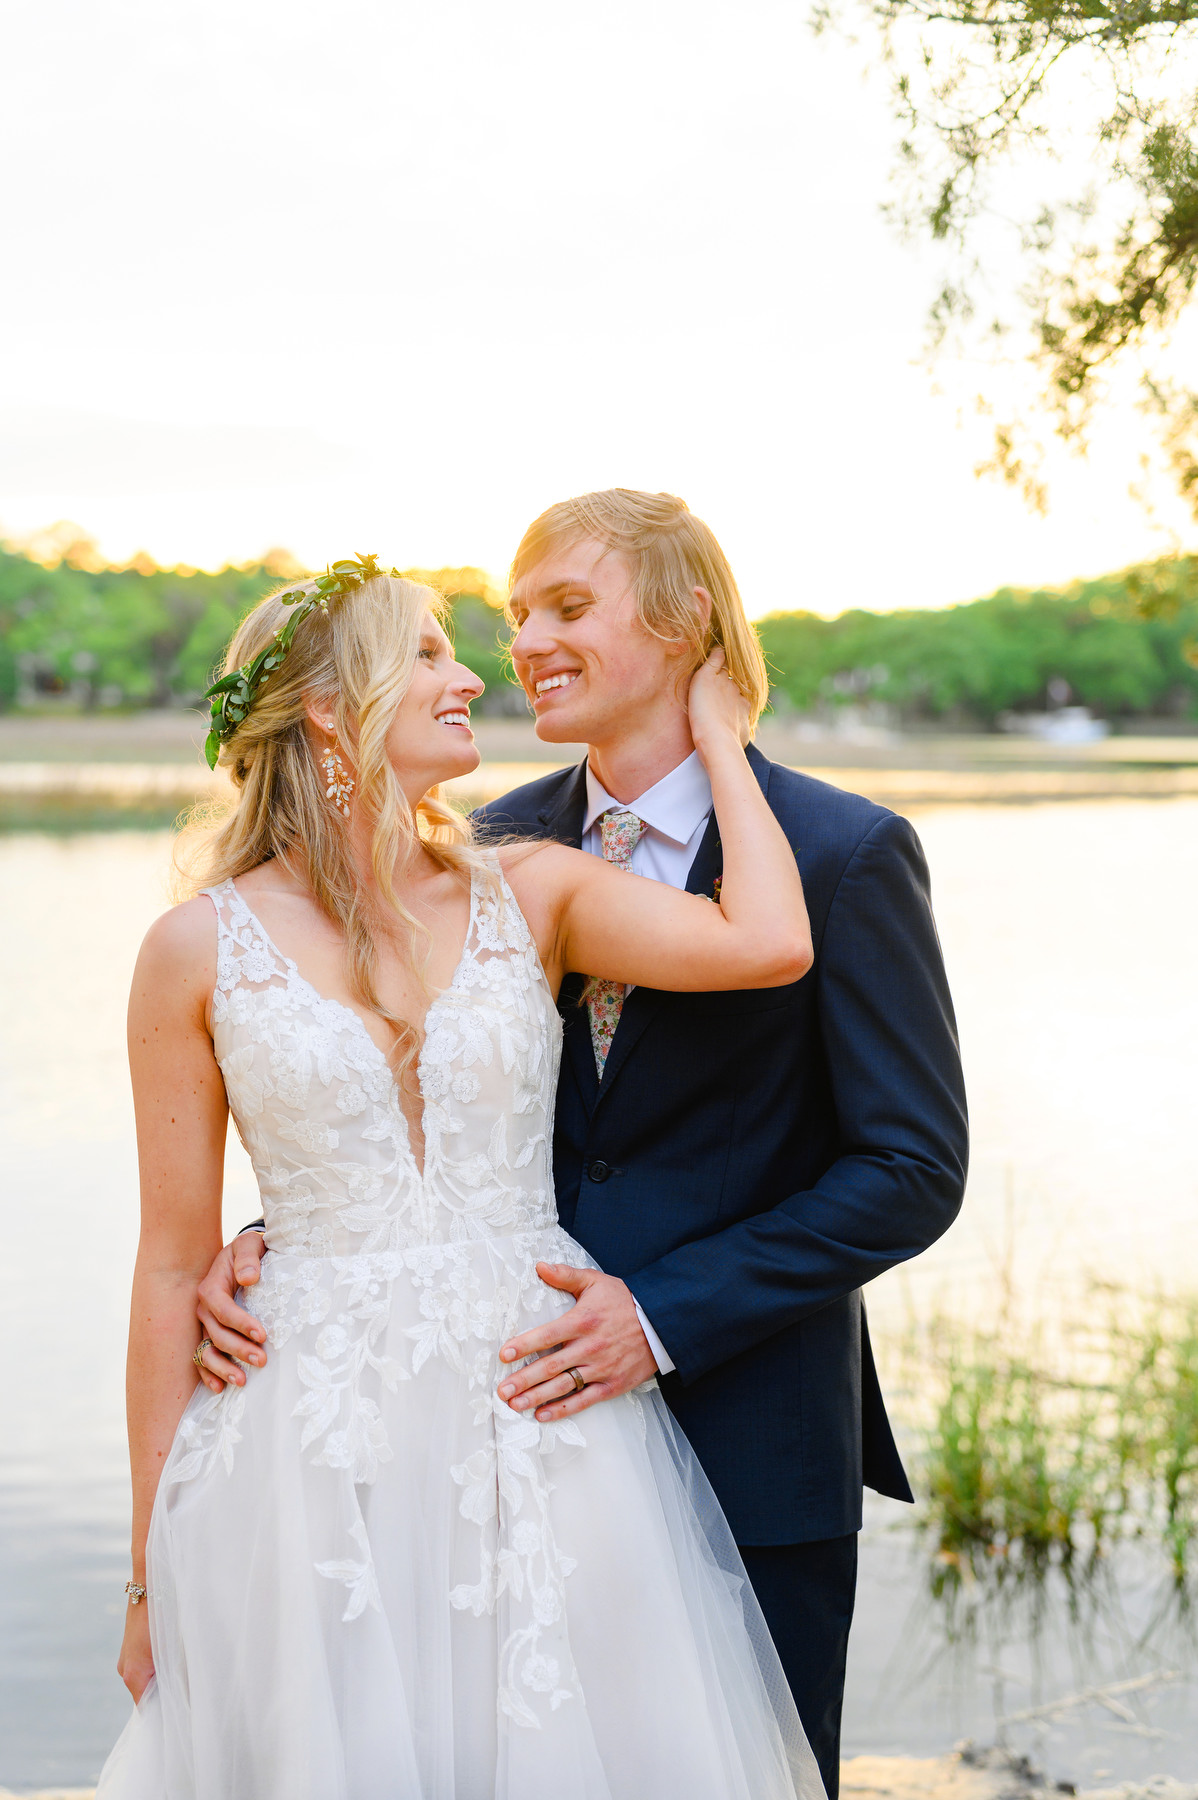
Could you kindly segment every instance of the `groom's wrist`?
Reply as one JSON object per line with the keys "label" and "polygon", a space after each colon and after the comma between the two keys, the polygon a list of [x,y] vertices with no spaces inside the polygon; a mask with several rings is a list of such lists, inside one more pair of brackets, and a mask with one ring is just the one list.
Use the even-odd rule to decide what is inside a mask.
{"label": "groom's wrist", "polygon": [[676,1366],[646,1316],[640,1304],[633,1296],[638,1320],[656,1364],[659,1374],[667,1374],[673,1371]]}

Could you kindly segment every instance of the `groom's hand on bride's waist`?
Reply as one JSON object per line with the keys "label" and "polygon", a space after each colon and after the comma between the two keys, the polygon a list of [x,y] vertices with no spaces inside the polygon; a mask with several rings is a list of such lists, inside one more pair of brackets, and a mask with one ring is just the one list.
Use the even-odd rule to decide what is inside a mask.
{"label": "groom's hand on bride's waist", "polygon": [[[510,1341],[500,1350],[504,1361],[518,1363],[531,1356],[537,1360],[505,1377],[499,1394],[519,1412],[534,1411],[541,1423],[558,1419],[625,1392],[651,1378],[658,1369],[632,1295],[624,1282],[598,1271],[538,1263],[538,1274],[547,1285],[575,1297],[576,1305],[565,1314]],[[256,1284],[264,1245],[260,1231],[245,1231],[222,1249],[199,1288],[198,1318],[203,1334],[210,1342],[201,1374],[206,1386],[217,1393],[225,1383],[245,1384],[245,1365],[260,1366],[267,1361],[262,1323],[235,1302],[238,1289]],[[576,1369],[584,1385],[580,1390],[570,1370]]]}
{"label": "groom's hand on bride's waist", "polygon": [[246,1378],[241,1363],[260,1366],[266,1363],[265,1332],[261,1322],[235,1302],[237,1290],[258,1283],[265,1239],[258,1229],[245,1230],[219,1252],[209,1272],[199,1286],[197,1311],[202,1333],[213,1347],[205,1351],[201,1377],[208,1389],[218,1393],[226,1383],[243,1385]]}
{"label": "groom's hand on bride's waist", "polygon": [[[499,1352],[503,1362],[517,1363],[532,1355],[537,1360],[511,1372],[499,1384],[498,1393],[516,1412],[534,1412],[538,1422],[551,1422],[628,1391],[657,1374],[657,1362],[646,1338],[632,1293],[623,1281],[595,1270],[539,1263],[536,1271],[547,1285],[575,1297],[576,1305],[565,1314],[510,1340]],[[584,1385],[579,1387],[574,1370]]]}

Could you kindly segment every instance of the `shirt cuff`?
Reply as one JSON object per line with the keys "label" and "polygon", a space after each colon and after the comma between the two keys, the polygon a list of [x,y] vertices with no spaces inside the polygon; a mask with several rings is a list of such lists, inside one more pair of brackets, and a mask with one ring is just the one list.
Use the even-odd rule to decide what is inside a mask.
{"label": "shirt cuff", "polygon": [[674,1371],[676,1365],[665,1350],[664,1346],[645,1315],[639,1303],[634,1300],[638,1320],[644,1333],[651,1352],[655,1359],[659,1373],[664,1375]]}

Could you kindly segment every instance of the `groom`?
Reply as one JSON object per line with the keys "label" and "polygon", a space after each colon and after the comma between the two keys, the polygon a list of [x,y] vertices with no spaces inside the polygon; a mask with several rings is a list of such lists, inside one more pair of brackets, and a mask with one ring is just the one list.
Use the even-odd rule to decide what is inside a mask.
{"label": "groom", "polygon": [[[564,1345],[501,1383],[508,1403],[546,1419],[574,1413],[661,1373],[661,1390],[691,1442],[730,1522],[832,1800],[837,1796],[840,1720],[863,1485],[911,1501],[876,1377],[859,1289],[871,1278],[929,1246],[956,1217],[964,1184],[968,1132],[957,1042],[921,849],[910,823],[878,806],[767,760],[751,745],[745,753],[799,860],[812,927],[816,964],[803,981],[785,989],[669,994],[645,988],[585,995],[572,977],[560,996],[565,1033],[553,1145],[559,1218],[605,1273],[542,1269],[545,1279],[577,1296],[570,1314],[505,1346],[509,1361]],[[585,763],[546,775],[482,809],[481,825],[567,842],[718,902],[721,858],[709,787],[686,724],[686,675],[717,642],[756,719],[769,692],[764,660],[726,559],[709,528],[672,496],[615,489],[554,505],[525,532],[511,572],[512,659],[544,741],[588,744]],[[249,1235],[224,1251],[201,1289],[201,1323],[220,1349],[247,1351],[231,1296],[237,1280],[256,1279],[260,1240]]]}

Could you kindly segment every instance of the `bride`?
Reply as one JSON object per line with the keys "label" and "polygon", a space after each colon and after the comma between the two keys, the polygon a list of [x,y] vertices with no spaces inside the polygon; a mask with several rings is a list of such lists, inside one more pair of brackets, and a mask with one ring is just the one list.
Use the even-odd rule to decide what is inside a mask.
{"label": "bride", "polygon": [[[102,1773],[97,1800],[795,1800],[823,1800],[817,1770],[723,1516],[654,1383],[554,1424],[511,1409],[498,1393],[506,1339],[566,1310],[570,1298],[539,1279],[538,1265],[596,1266],[556,1223],[550,1144],[561,1029],[554,1000],[565,973],[676,990],[774,986],[798,979],[812,955],[796,862],[742,753],[743,705],[717,651],[689,680],[689,726],[710,778],[725,859],[718,906],[554,843],[481,848],[436,785],[478,766],[468,709],[484,685],[454,658],[436,595],[365,558],[261,603],[238,630],[215,698],[210,760],[220,751],[238,790],[233,812],[202,838],[203,886],[149,931],[134,976],[128,1023],[144,1209],[129,1332],[129,1427],[133,1484],[133,1579],[119,1669],[138,1706]],[[230,1110],[261,1185],[268,1252],[248,1305],[272,1354],[219,1395],[196,1383],[195,1291],[221,1242],[222,1163]]]}

